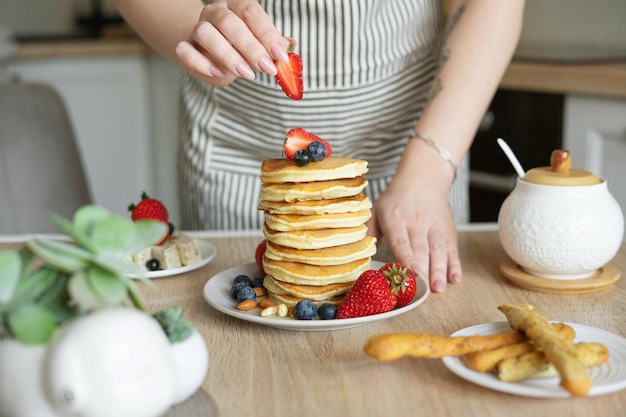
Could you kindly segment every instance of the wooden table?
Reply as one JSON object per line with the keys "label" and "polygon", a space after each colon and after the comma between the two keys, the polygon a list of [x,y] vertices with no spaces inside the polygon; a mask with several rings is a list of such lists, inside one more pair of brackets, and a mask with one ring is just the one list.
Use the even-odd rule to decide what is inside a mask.
{"label": "wooden table", "polygon": [[[188,317],[204,336],[210,352],[210,367],[202,389],[188,402],[171,410],[167,416],[244,416],[267,417],[298,416],[479,416],[483,417],[522,416],[623,416],[626,409],[626,390],[594,397],[554,399],[525,397],[498,392],[470,383],[450,372],[439,359],[404,358],[393,362],[381,362],[364,355],[363,346],[370,336],[385,332],[428,332],[445,335],[472,325],[506,320],[496,307],[506,303],[530,303],[549,319],[593,326],[626,337],[626,278],[622,278],[609,288],[599,293],[583,295],[557,295],[534,292],[516,287],[501,276],[498,265],[507,258],[492,227],[485,231],[472,230],[459,233],[459,242],[465,279],[461,284],[449,286],[446,292],[431,295],[422,305],[404,315],[346,330],[307,332],[276,329],[236,319],[215,310],[204,300],[202,290],[208,279],[219,272],[244,263],[254,262],[254,249],[262,237],[256,234],[223,236],[207,233],[196,235],[213,243],[218,248],[217,257],[208,265],[189,274],[155,280],[155,289],[140,286],[151,310],[155,311],[171,305],[180,305],[188,311]],[[611,261],[622,270],[626,270],[626,247]],[[384,247],[374,258],[383,261],[391,259]]]}

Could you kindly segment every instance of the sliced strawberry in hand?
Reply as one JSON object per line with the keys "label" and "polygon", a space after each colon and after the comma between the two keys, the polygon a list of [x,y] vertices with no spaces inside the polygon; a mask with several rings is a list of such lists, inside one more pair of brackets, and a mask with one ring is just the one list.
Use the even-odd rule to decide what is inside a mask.
{"label": "sliced strawberry in hand", "polygon": [[294,100],[298,100],[302,99],[304,87],[303,89],[302,69],[303,67],[301,57],[293,51],[293,46],[288,49],[288,62],[284,62],[274,61],[275,65],[277,69],[277,73],[275,77],[279,85],[288,97]]}
{"label": "sliced strawberry in hand", "polygon": [[308,145],[313,142],[320,142],[326,149],[326,153],[325,157],[331,156],[332,150],[330,144],[325,140],[312,133],[302,128],[298,127],[292,129],[287,132],[283,145],[285,157],[293,160],[297,151],[307,149]]}

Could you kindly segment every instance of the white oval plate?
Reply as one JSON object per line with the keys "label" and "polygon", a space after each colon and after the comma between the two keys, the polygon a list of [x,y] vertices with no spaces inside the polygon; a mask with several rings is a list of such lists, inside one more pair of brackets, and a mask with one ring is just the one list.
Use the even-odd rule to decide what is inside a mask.
{"label": "white oval plate", "polygon": [[[589,373],[592,379],[593,384],[587,395],[592,396],[610,393],[626,388],[626,339],[620,336],[607,331],[588,326],[570,323],[566,323],[576,330],[575,342],[595,342],[603,344],[609,351],[609,358],[607,362],[601,365],[589,368]],[[444,365],[452,372],[458,376],[471,382],[497,391],[531,397],[558,398],[571,397],[571,394],[559,386],[560,379],[558,376],[541,378],[531,378],[513,383],[500,381],[493,373],[483,373],[477,372],[463,365],[461,358],[449,356],[443,358]],[[452,336],[487,335],[502,332],[512,331],[507,321],[477,325],[454,332]]]}
{"label": "white oval plate", "polygon": [[[150,279],[157,278],[168,277],[185,273],[198,269],[208,264],[216,256],[217,250],[213,244],[207,241],[199,239],[197,242],[201,253],[201,260],[196,263],[178,268],[164,270],[152,271],[147,271],[145,277]],[[135,274],[130,273],[129,278],[140,278]]]}
{"label": "white oval plate", "polygon": [[[230,295],[230,291],[234,278],[241,273],[247,275],[253,279],[260,274],[256,263],[249,263],[220,272],[208,280],[204,287],[203,293],[206,300],[212,307],[225,314],[243,320],[271,327],[290,330],[313,331],[338,330],[361,326],[375,321],[387,319],[408,312],[424,302],[430,293],[429,286],[422,280],[417,278],[417,292],[412,302],[405,306],[388,312],[370,316],[346,319],[322,320],[299,320],[292,318],[266,317],[260,316],[258,308],[247,311],[236,310],[236,302]],[[384,264],[377,261],[371,261],[371,269],[378,269]]]}

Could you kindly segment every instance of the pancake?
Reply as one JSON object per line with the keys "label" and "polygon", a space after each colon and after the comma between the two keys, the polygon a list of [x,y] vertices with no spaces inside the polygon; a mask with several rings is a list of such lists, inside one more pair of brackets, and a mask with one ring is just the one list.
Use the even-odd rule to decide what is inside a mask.
{"label": "pancake", "polygon": [[358,212],[339,213],[316,215],[305,215],[277,214],[265,213],[265,221],[270,229],[278,231],[305,230],[315,230],[319,229],[355,227],[365,223],[371,216],[371,211],[370,209]]}
{"label": "pancake", "polygon": [[301,250],[278,245],[272,242],[268,241],[265,253],[266,257],[273,260],[304,263],[312,265],[339,265],[368,257],[372,257],[376,252],[376,238],[367,235],[365,238],[353,243],[327,248],[306,250]]}
{"label": "pancake", "polygon": [[317,266],[294,262],[277,261],[264,257],[263,260],[263,268],[267,275],[271,275],[278,280],[293,284],[312,285],[318,286],[331,284],[352,282],[356,280],[360,274],[369,268],[371,258],[366,258],[340,265],[322,266]]}
{"label": "pancake", "polygon": [[263,228],[263,232],[265,236],[269,241],[278,245],[285,246],[297,249],[317,249],[343,245],[359,241],[365,238],[367,231],[367,227],[363,224],[357,227],[328,229],[310,230],[276,231],[271,229],[264,223]]}
{"label": "pancake", "polygon": [[355,178],[364,175],[368,170],[367,161],[338,156],[329,156],[318,162],[313,162],[303,167],[297,166],[294,161],[286,158],[278,159],[269,159],[264,161],[261,166],[261,181],[264,183],[274,183],[323,181],[347,178]]}
{"label": "pancake", "polygon": [[[283,303],[289,308],[294,308],[297,303],[303,299],[289,294],[277,294],[272,292],[268,290],[268,298],[278,304]],[[340,295],[331,298],[327,300],[318,301],[310,300],[319,307],[320,306],[325,303],[330,303],[336,306],[340,305],[344,298],[344,295]]]}
{"label": "pancake", "polygon": [[365,194],[360,193],[354,196],[334,199],[296,201],[292,202],[278,201],[261,200],[257,209],[274,214],[299,214],[304,215],[354,212],[371,209],[373,204]]}
{"label": "pancake", "polygon": [[323,301],[337,296],[346,294],[353,284],[352,282],[331,284],[323,286],[316,286],[288,283],[277,280],[270,275],[267,275],[264,280],[264,287],[269,291],[275,294],[283,295],[287,294],[298,298],[311,300],[314,301]]}
{"label": "pancake", "polygon": [[354,196],[362,192],[369,182],[363,177],[350,178],[299,183],[290,182],[282,183],[262,184],[260,191],[260,199],[272,201],[284,201],[288,202],[295,201],[327,199],[333,199]]}

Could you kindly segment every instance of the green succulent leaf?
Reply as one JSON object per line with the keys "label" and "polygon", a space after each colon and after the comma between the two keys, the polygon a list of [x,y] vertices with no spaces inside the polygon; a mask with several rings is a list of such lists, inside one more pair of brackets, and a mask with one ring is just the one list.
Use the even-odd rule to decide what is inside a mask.
{"label": "green succulent leaf", "polygon": [[95,296],[105,305],[109,306],[121,304],[125,299],[127,294],[127,288],[124,282],[114,273],[106,269],[98,267],[90,267],[86,275],[88,285],[93,291]]}
{"label": "green succulent leaf", "polygon": [[92,244],[89,236],[88,231],[74,226],[70,221],[62,217],[55,214],[51,214],[50,219],[51,221],[59,231],[69,237],[79,246],[90,252],[94,252],[95,249]]}
{"label": "green succulent leaf", "polygon": [[28,303],[20,306],[8,314],[7,322],[10,329],[15,338],[26,344],[46,344],[50,339],[54,333],[57,327],[57,323],[54,317],[51,313],[41,306],[33,303]]}
{"label": "green succulent leaf", "polygon": [[26,242],[28,246],[36,255],[53,268],[57,268],[61,271],[67,273],[73,273],[83,269],[87,266],[93,255],[89,252],[72,244],[60,241],[46,240],[37,239]]}
{"label": "green succulent leaf", "polygon": [[94,225],[108,218],[112,215],[109,210],[103,207],[95,205],[86,205],[77,210],[74,216],[73,221],[74,227],[82,232],[86,235],[90,235],[92,234],[91,230]]}
{"label": "green succulent leaf", "polygon": [[133,223],[135,227],[136,232],[133,239],[129,244],[127,248],[127,253],[131,253],[155,244],[161,241],[170,227],[161,222],[152,220],[140,220]]}
{"label": "green succulent leaf", "polygon": [[34,302],[43,297],[55,280],[59,272],[46,267],[44,267],[21,279],[16,289],[14,298],[11,304],[13,306],[19,305],[25,303]]}
{"label": "green succulent leaf", "polygon": [[127,253],[127,248],[133,240],[135,233],[135,226],[131,220],[115,216],[111,216],[96,223],[94,223],[91,236],[92,242],[95,250],[97,254],[104,253],[123,254]]}
{"label": "green succulent leaf", "polygon": [[70,305],[69,301],[70,301],[67,289],[69,280],[69,276],[65,274],[60,274],[56,273],[52,282],[47,286],[45,291],[38,300],[38,304],[45,308],[54,316],[58,323],[62,323],[73,316],[76,310]]}
{"label": "green succulent leaf", "polygon": [[22,266],[21,259],[18,253],[8,251],[0,251],[0,305],[10,302],[14,295],[16,289],[18,285],[21,274]]}
{"label": "green succulent leaf", "polygon": [[80,271],[71,276],[68,283],[68,292],[72,303],[77,306],[79,310],[85,312],[97,308],[103,307],[104,305],[88,282],[86,274],[82,271]]}

